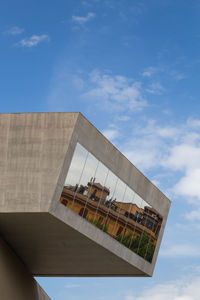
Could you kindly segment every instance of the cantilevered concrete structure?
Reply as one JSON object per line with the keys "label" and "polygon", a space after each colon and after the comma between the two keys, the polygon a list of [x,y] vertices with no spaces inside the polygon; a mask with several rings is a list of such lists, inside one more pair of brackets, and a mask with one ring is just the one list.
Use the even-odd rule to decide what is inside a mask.
{"label": "cantilevered concrete structure", "polygon": [[[164,230],[170,205],[170,201],[136,168],[80,113],[23,113],[21,114],[0,114],[0,229],[1,239],[0,258],[0,272],[1,284],[9,285],[9,279],[11,284],[20,269],[22,281],[24,275],[28,280],[26,292],[20,284],[15,283],[15,289],[19,289],[19,296],[12,298],[6,295],[3,299],[32,299],[49,299],[33,280],[31,276],[152,276]],[[33,296],[27,297],[27,291]],[[1,268],[2,261],[4,261],[4,268]],[[13,269],[15,264],[16,275]],[[10,262],[7,266],[6,259]]]}

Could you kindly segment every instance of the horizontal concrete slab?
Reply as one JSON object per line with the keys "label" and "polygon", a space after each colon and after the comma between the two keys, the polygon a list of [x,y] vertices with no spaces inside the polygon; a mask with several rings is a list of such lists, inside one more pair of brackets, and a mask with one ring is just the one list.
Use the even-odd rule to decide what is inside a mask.
{"label": "horizontal concrete slab", "polygon": [[[145,276],[144,272],[135,267],[128,262],[99,244],[93,241],[83,234],[48,213],[30,213],[28,214],[20,213],[0,214],[0,225],[1,231],[8,244],[12,246],[16,253],[34,276]],[[94,232],[107,238],[107,235],[94,227]],[[93,226],[83,219],[83,221],[88,223],[91,230],[93,230]],[[114,245],[119,243],[113,239]],[[108,237],[111,243],[112,243],[112,238]],[[126,247],[119,245],[123,248]],[[80,218],[75,215],[75,217]]]}

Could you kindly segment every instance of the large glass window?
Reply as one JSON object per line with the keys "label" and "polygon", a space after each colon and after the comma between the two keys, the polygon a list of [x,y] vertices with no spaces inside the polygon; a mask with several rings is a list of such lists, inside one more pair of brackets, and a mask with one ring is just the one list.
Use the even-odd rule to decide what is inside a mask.
{"label": "large glass window", "polygon": [[162,216],[146,202],[126,184],[111,171],[99,160],[78,143],[77,144],[72,159],[71,164],[65,182],[60,201],[63,205],[71,209],[81,217],[85,218],[89,222],[101,230],[105,232],[128,248],[151,263],[162,222]]}

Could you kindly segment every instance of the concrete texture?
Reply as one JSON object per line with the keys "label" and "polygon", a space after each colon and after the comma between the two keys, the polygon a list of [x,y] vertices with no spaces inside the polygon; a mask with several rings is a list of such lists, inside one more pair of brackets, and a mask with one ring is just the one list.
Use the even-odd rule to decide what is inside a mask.
{"label": "concrete texture", "polygon": [[[170,201],[136,168],[86,119],[79,113],[31,113],[29,114],[0,114],[0,228],[0,232],[4,238],[25,263],[32,274],[52,276],[60,275],[67,276],[73,275],[88,276],[98,275],[103,276],[152,276],[170,205]],[[163,217],[163,221],[153,260],[149,263],[73,212],[62,205],[59,200],[77,141],[81,144],[146,201],[156,209]]]}
{"label": "concrete texture", "polygon": [[[71,218],[77,225],[80,221],[80,226],[84,228],[85,234],[80,233],[76,226],[70,226],[47,213],[12,214],[1,216],[0,222],[0,226],[6,237],[12,245],[20,258],[29,269],[34,276],[114,276],[118,275],[129,276],[142,276],[146,275],[140,269],[135,267],[125,260],[120,257],[120,253],[117,255],[109,250],[110,246],[114,250],[118,247],[119,243],[106,234],[103,234],[103,241],[101,231],[77,215],[72,210],[67,210],[67,215],[68,223],[71,224]],[[93,235],[98,242],[88,238],[87,235]],[[143,260],[140,261],[144,264]]]}
{"label": "concrete texture", "polygon": [[50,300],[50,299],[47,295],[35,280],[20,260],[5,242],[0,238],[0,292],[0,296],[2,300]]}
{"label": "concrete texture", "polygon": [[64,113],[56,114],[46,113],[36,114],[0,114],[0,183],[0,212],[22,212],[30,211],[34,212],[43,211],[48,211],[63,163],[71,136],[78,114],[76,113]]}

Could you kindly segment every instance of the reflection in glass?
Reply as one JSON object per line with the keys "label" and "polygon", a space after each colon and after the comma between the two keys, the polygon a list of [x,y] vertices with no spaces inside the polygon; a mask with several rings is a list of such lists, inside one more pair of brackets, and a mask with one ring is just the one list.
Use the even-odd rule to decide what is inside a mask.
{"label": "reflection in glass", "polygon": [[75,149],[71,163],[60,200],[61,203],[75,212],[88,221],[114,238],[128,248],[151,263],[162,222],[162,216],[129,187],[94,156],[78,143]]}
{"label": "reflection in glass", "polygon": [[150,242],[150,238],[151,238],[150,234],[148,234],[148,230],[151,230],[151,223],[149,222],[148,215],[146,212],[146,209],[147,207],[150,208],[150,206],[148,206],[147,201],[146,203],[143,199],[142,206],[142,220],[141,218],[142,231],[137,241],[137,254],[145,258],[148,247],[148,246]]}
{"label": "reflection in glass", "polygon": [[131,227],[130,224],[130,220],[134,219],[133,218],[134,200],[135,192],[128,187],[127,186],[126,193],[126,203],[124,203],[123,208],[123,214],[126,219],[125,220],[125,224],[122,236],[121,237],[120,242],[126,241],[127,243],[127,233],[128,233],[130,237],[129,231],[133,232]]}
{"label": "reflection in glass", "polygon": [[130,218],[131,214],[132,206],[132,201],[135,193],[127,186],[126,187],[125,200],[123,204],[122,202],[120,213],[120,217],[119,221],[121,218],[124,224],[124,227],[120,237],[118,237],[118,240],[120,240],[120,242],[123,242],[126,235],[129,230],[130,230],[128,222]]}
{"label": "reflection in glass", "polygon": [[146,227],[150,229],[150,233],[151,232],[154,234],[155,238],[155,243],[154,241],[151,236],[150,236],[148,244],[146,250],[145,259],[149,261],[152,259],[156,244],[157,240],[160,230],[163,218],[162,217],[156,210],[151,207],[147,206],[146,205],[144,212],[145,217],[147,218],[147,222]]}
{"label": "reflection in glass", "polygon": [[80,215],[85,217],[87,216],[88,206],[87,208],[88,200],[89,199],[94,199],[97,195],[93,192],[94,188],[94,184],[93,179],[95,178],[99,163],[99,162],[90,152],[87,157],[87,159],[84,170],[81,177],[80,182],[80,188],[79,193],[84,195],[87,199],[87,201],[85,201],[84,209]]}
{"label": "reflection in glass", "polygon": [[97,206],[94,217],[94,222],[102,220],[102,218],[99,219],[99,213],[101,213],[101,207],[110,193],[110,190],[105,186],[106,180],[107,180],[109,171],[108,168],[104,166],[100,161],[97,170],[94,185],[95,183],[95,191],[96,191],[98,195],[97,202],[98,200]]}
{"label": "reflection in glass", "polygon": [[140,226],[142,215],[142,207],[143,199],[140,197],[135,193],[132,201],[131,212],[129,213],[127,225],[128,229],[129,229],[124,237],[122,241],[122,243],[136,253],[137,253],[138,248],[137,241],[140,237],[141,233],[141,226]]}
{"label": "reflection in glass", "polygon": [[122,214],[123,208],[124,196],[125,198],[126,190],[127,186],[120,180],[118,180],[118,182],[115,193],[115,202],[114,204],[116,208],[116,210],[115,210],[117,214],[116,219],[114,223],[112,234],[112,236],[116,237],[122,235],[123,233],[124,226],[121,224],[124,222],[120,222],[120,215]]}
{"label": "reflection in glass", "polygon": [[112,217],[115,213],[116,208],[115,205],[115,193],[119,178],[118,180],[117,176],[110,171],[109,172],[109,176],[107,177],[106,186],[107,186],[109,190],[109,194],[104,202],[104,205],[106,209],[105,219],[103,221],[103,230],[105,229],[107,232],[109,227],[109,235],[111,231],[111,228],[113,228],[113,219]]}

